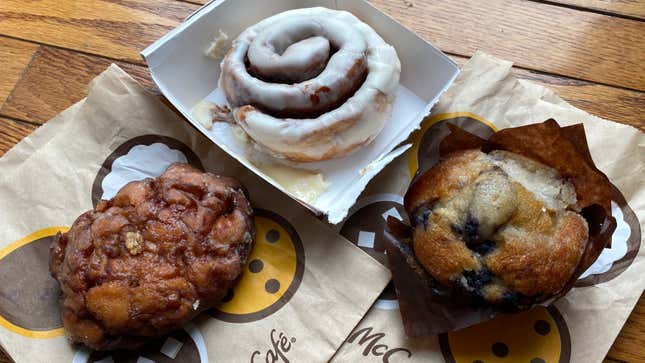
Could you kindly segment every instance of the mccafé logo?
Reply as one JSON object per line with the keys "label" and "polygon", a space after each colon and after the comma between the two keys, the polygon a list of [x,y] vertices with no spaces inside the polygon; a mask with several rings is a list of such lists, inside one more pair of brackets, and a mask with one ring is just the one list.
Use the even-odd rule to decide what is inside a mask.
{"label": "mccaf\u00e9 logo", "polygon": [[366,356],[382,357],[382,363],[389,363],[392,356],[397,355],[397,358],[407,355],[407,358],[411,358],[412,354],[410,350],[403,348],[389,348],[389,346],[385,344],[378,344],[387,335],[383,332],[371,334],[373,329],[372,327],[367,327],[353,332],[347,340],[347,343],[353,343],[358,337],[358,345],[364,348],[361,355]]}
{"label": "mccaf\u00e9 logo", "polygon": [[290,363],[286,355],[290,350],[292,346],[296,341],[296,337],[287,337],[284,332],[276,333],[276,329],[272,329],[270,334],[271,348],[263,354],[258,350],[254,351],[251,356],[251,363],[261,362],[270,363],[278,363],[276,362]]}

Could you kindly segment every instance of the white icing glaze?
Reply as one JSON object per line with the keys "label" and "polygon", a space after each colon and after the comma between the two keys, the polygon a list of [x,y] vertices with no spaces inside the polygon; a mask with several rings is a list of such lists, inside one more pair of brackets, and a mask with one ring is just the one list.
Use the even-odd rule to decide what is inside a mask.
{"label": "white icing glaze", "polygon": [[214,122],[221,122],[234,123],[231,111],[228,107],[216,104],[204,99],[196,104],[190,111],[192,116],[203,126],[210,131]]}
{"label": "white icing glaze", "polygon": [[256,167],[300,200],[310,204],[314,203],[318,197],[326,191],[329,185],[322,174],[320,173],[271,162],[269,163],[255,163]]}
{"label": "white icing glaze", "polygon": [[203,100],[198,103],[191,109],[191,113],[194,118],[204,127],[209,130],[212,128],[213,120],[213,112],[215,108],[215,104],[206,100]]}
{"label": "white icing glaze", "polygon": [[240,144],[244,145],[248,145],[249,139],[248,135],[242,128],[237,125],[232,125],[231,128],[231,132],[233,135],[235,140],[237,140]]}
{"label": "white icing glaze", "polygon": [[228,49],[228,39],[229,39],[228,35],[221,30],[219,30],[217,35],[205,50],[205,55],[214,59],[220,60],[225,56]]}
{"label": "white icing glaze", "polygon": [[[310,8],[289,11],[272,16],[245,30],[233,43],[233,47],[222,63],[222,74],[220,84],[232,109],[236,121],[257,144],[275,156],[304,161],[319,160],[343,156],[360,146],[372,141],[382,129],[391,112],[391,107],[396,95],[400,73],[400,62],[394,48],[389,45],[370,27],[348,12],[319,8]],[[325,45],[320,36],[336,47],[341,46],[330,58],[324,70],[314,78],[295,84],[271,83],[255,78],[249,74],[244,63],[248,53],[249,58],[260,59],[259,64],[264,67],[272,59],[284,58],[273,64],[278,70],[288,64],[300,69],[314,67],[321,55],[325,53]],[[339,106],[325,112],[314,118],[300,118],[276,117],[274,111],[289,110],[312,107],[312,93],[316,96],[319,109],[335,105],[339,102],[339,95],[346,95],[358,85],[347,82],[348,71],[364,62],[367,69],[367,76],[355,93]],[[365,76],[355,71],[348,74],[361,79]],[[261,105],[261,111],[251,105]],[[284,78],[294,77],[286,72]]]}
{"label": "white icing glaze", "polygon": [[[315,36],[298,41],[289,46],[279,55],[269,39],[265,40],[259,37],[251,43],[248,52],[249,63],[253,65],[256,73],[264,77],[269,78],[276,74],[280,74],[284,80],[291,82],[299,82],[307,80],[316,76],[325,68],[330,51],[330,43],[326,38],[319,36]],[[274,34],[268,32],[264,34]]]}
{"label": "white icing glaze", "polygon": [[[233,48],[222,63],[222,75],[220,82],[232,108],[250,104],[260,104],[263,108],[278,112],[293,108],[302,109],[324,109],[337,102],[338,98],[350,91],[362,77],[363,71],[349,73],[357,62],[362,61],[360,70],[364,70],[367,46],[363,36],[352,26],[336,19],[324,17],[315,17],[310,15],[301,17],[288,17],[269,24],[257,33],[251,30],[259,26],[262,22],[246,30],[234,41]],[[299,39],[289,34],[298,31],[306,35],[318,36],[323,35],[340,48],[329,60],[323,72],[314,78],[295,84],[267,82],[253,76],[247,70],[246,59],[248,54],[250,63],[253,55],[269,64],[270,59],[263,59],[267,53],[273,53],[275,58],[282,58],[285,54],[279,55],[290,39]],[[310,50],[296,43],[297,50],[292,50],[290,58],[301,58],[310,59],[311,55]],[[283,78],[288,72],[278,67],[275,77]],[[311,99],[315,95],[319,99],[315,105]],[[258,68],[262,65],[251,63],[251,68]],[[316,92],[326,87],[327,92]],[[251,51],[259,48],[266,51]],[[270,18],[281,17],[283,13]],[[313,54],[320,55],[315,49]],[[269,73],[266,68],[262,73]],[[314,63],[310,60],[304,63]]]}

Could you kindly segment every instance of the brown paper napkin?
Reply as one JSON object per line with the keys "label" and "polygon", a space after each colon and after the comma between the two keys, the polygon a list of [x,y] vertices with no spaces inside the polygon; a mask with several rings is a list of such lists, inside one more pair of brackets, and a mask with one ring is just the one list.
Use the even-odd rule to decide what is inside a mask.
{"label": "brown paper napkin", "polygon": [[[64,112],[17,145],[1,159],[0,214],[5,226],[0,233],[0,344],[16,362],[63,362],[112,361],[201,362],[328,361],[386,285],[391,276],[387,269],[341,237],[298,204],[245,169],[145,91],[114,64],[92,82],[87,99]],[[258,236],[248,269],[226,303],[205,313],[181,330],[136,352],[95,353],[70,345],[64,337],[58,313],[58,287],[47,271],[47,250],[55,231],[66,229],[80,213],[91,208],[101,198],[109,198],[126,182],[160,174],[168,164],[177,161],[187,162],[211,172],[237,177],[247,186],[257,213],[256,222]]]}
{"label": "brown paper napkin", "polygon": [[499,316],[491,321],[456,332],[425,338],[408,338],[404,333],[397,301],[392,294],[383,294],[334,357],[334,362],[381,362],[385,353],[392,352],[389,362],[493,362],[500,361],[551,362],[601,362],[645,288],[645,252],[642,245],[641,232],[645,223],[645,190],[642,183],[645,164],[645,135],[632,127],[600,119],[570,105],[546,88],[514,77],[511,71],[512,64],[478,52],[464,66],[460,75],[422,125],[422,130],[412,136],[413,147],[407,154],[398,158],[370,183],[346,221],[340,225],[340,233],[383,261],[382,230],[385,216],[406,218],[402,206],[402,197],[417,169],[425,170],[438,159],[439,142],[448,132],[445,123],[451,123],[484,137],[499,129],[541,122],[553,117],[562,127],[583,122],[592,156],[597,167],[607,175],[616,188],[612,196],[612,213],[618,223],[610,248],[606,248],[591,269],[587,271],[566,296],[549,308],[538,308],[519,314]]}

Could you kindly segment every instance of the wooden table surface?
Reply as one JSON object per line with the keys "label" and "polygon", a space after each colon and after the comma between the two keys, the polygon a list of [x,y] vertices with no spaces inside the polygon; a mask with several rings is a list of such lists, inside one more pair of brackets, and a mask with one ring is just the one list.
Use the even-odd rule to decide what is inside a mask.
{"label": "wooden table surface", "polygon": [[[446,52],[461,65],[478,49],[514,62],[516,75],[550,87],[573,105],[603,118],[632,125],[645,131],[645,0],[459,0],[370,0],[373,4]],[[158,93],[138,52],[170,30],[201,5],[199,0],[0,0],[0,155],[53,116],[84,97],[87,83],[114,61],[153,92]],[[645,300],[643,296],[607,356],[607,362],[645,362]],[[10,360],[0,352],[0,363]]]}

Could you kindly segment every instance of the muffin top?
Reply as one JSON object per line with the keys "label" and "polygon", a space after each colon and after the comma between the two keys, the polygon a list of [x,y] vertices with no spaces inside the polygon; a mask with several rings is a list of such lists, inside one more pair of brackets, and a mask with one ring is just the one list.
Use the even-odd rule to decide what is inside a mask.
{"label": "muffin top", "polygon": [[517,307],[544,300],[560,292],[573,275],[583,255],[588,237],[587,221],[576,211],[576,190],[572,183],[564,178],[554,169],[526,157],[506,151],[496,150],[487,154],[475,149],[454,151],[417,179],[410,188],[405,198],[405,205],[413,226],[413,249],[419,263],[442,285],[451,286],[479,302]]}

